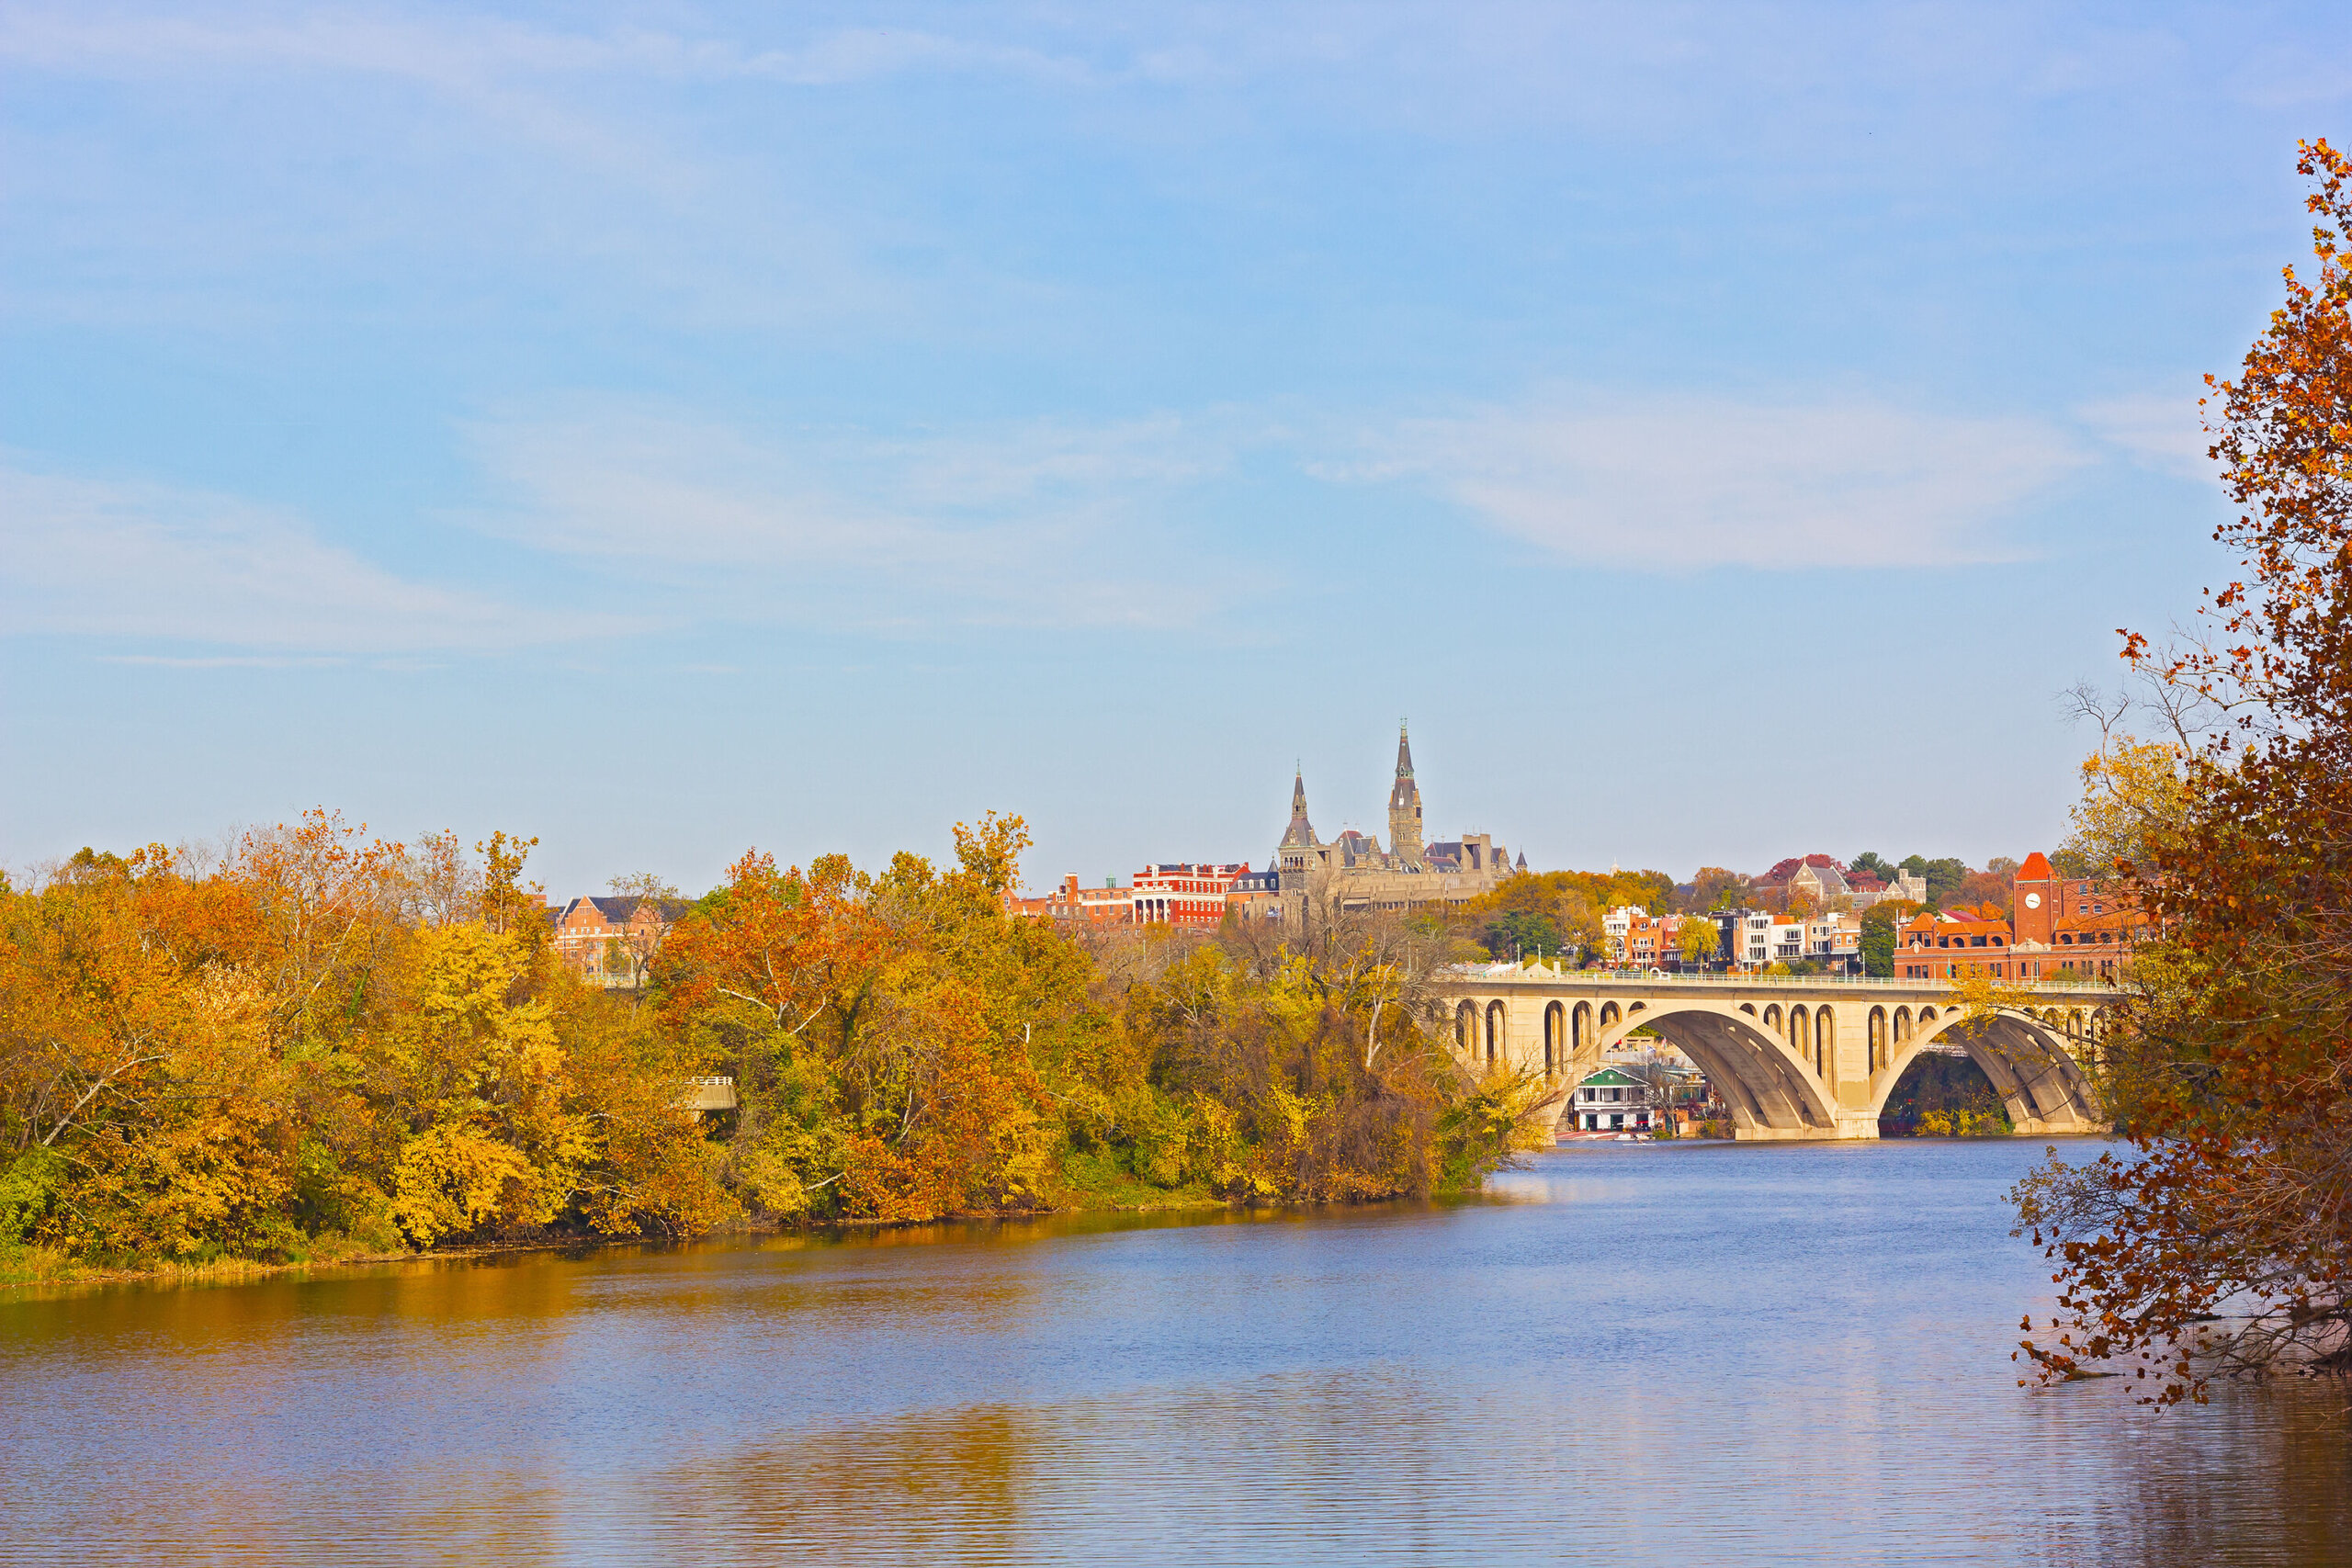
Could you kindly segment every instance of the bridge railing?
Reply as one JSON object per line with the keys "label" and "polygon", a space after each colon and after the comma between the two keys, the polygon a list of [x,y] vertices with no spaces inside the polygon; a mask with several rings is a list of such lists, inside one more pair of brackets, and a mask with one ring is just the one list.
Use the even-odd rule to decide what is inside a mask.
{"label": "bridge railing", "polygon": [[[1583,983],[1707,987],[1747,988],[1773,986],[1951,989],[1950,982],[1941,978],[1908,979],[1895,977],[1838,975],[1690,974],[1618,969],[1563,969],[1505,963],[1489,964],[1453,964],[1438,971],[1439,980],[1469,983],[1503,980],[1538,980]],[[2086,994],[2119,995],[2122,988],[2098,977],[2069,978],[2057,977],[2002,984],[2004,988],[2024,989],[2038,994],[2077,996]]]}

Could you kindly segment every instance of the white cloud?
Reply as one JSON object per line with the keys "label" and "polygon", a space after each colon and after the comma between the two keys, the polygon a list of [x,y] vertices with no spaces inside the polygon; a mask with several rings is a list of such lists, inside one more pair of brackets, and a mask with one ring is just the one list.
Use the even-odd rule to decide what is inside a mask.
{"label": "white cloud", "polygon": [[2192,388],[2178,393],[2151,393],[2098,401],[2079,408],[2076,414],[2101,437],[2151,468],[2187,479],[2211,479],[2219,468],[2206,454],[2212,439],[2203,432],[2198,399],[2203,389]]}
{"label": "white cloud", "polygon": [[[1151,626],[1197,623],[1242,589],[1241,573],[1204,556],[1168,508],[1172,493],[1224,469],[1238,437],[1216,420],[1155,419],[1091,426],[1048,423],[890,438],[858,432],[793,430],[762,435],[676,413],[607,406],[567,418],[491,423],[476,431],[476,447],[500,500],[465,519],[488,533],[601,566],[729,617],[886,625],[928,623]],[[1170,571],[1182,570],[1187,592],[1167,592]]]}
{"label": "white cloud", "polygon": [[1669,571],[1724,564],[1783,569],[1928,566],[2018,559],[2033,553],[2010,529],[2016,511],[2089,457],[2065,434],[2029,419],[1927,414],[1865,401],[1766,404],[1692,398],[1631,400],[1569,400],[1401,423],[1365,439],[1371,457],[1318,469],[1336,479],[1409,481],[1426,486],[1467,509],[1488,525],[1571,558]]}
{"label": "white cloud", "polygon": [[605,615],[571,616],[517,608],[483,595],[404,579],[319,538],[300,519],[224,497],[153,484],[94,480],[0,466],[0,604],[10,630],[180,640],[232,647],[345,653],[503,649],[614,632],[625,624]]}
{"label": "white cloud", "polygon": [[50,9],[26,5],[0,17],[0,58],[55,72],[185,73],[193,69],[321,70],[391,76],[470,95],[493,78],[620,73],[673,81],[763,79],[805,85],[845,84],[922,71],[982,71],[1077,80],[1090,74],[1080,61],[1024,46],[976,41],[921,28],[838,28],[816,34],[796,48],[759,49],[731,40],[640,28],[560,32],[488,17],[418,17],[332,10],[249,19],[230,11],[148,14],[81,6]]}

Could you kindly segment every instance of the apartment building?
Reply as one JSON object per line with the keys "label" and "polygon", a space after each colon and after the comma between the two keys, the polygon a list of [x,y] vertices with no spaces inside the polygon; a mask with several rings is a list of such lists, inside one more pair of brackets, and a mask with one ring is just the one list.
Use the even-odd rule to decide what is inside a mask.
{"label": "apartment building", "polygon": [[1228,892],[1237,879],[1251,872],[1248,863],[1154,863],[1146,865],[1134,878],[1131,895],[1135,920],[1139,924],[1216,926],[1224,919]]}

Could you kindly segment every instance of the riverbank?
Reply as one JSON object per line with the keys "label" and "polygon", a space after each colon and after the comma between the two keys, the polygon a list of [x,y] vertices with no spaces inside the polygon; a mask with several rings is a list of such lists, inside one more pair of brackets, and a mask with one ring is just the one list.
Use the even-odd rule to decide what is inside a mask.
{"label": "riverbank", "polygon": [[924,1221],[839,1218],[799,1224],[768,1221],[744,1221],[684,1236],[613,1235],[588,1230],[548,1229],[527,1236],[435,1247],[390,1250],[359,1245],[344,1247],[329,1243],[304,1257],[268,1261],[230,1257],[199,1263],[166,1262],[147,1266],[113,1266],[78,1262],[57,1248],[29,1246],[0,1252],[0,1300],[9,1292],[40,1287],[125,1284],[216,1283],[290,1274],[325,1272],[408,1262],[431,1262],[511,1254],[587,1251],[602,1247],[718,1240],[735,1236],[804,1235],[812,1236],[918,1228],[925,1224],[1002,1222],[1089,1215],[1197,1213],[1251,1208],[1207,1194],[1186,1194],[1158,1201],[1076,1203],[1047,1207],[954,1214]]}

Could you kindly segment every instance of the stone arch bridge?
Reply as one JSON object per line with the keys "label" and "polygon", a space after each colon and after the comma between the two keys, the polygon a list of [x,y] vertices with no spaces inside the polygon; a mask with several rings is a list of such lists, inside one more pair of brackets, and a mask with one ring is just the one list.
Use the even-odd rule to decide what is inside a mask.
{"label": "stone arch bridge", "polygon": [[1634,1029],[1645,1027],[1696,1063],[1731,1111],[1736,1138],[1745,1140],[1876,1139],[1880,1113],[1906,1066],[1931,1043],[1962,1047],[1985,1073],[2019,1134],[2096,1133],[2109,1128],[2082,1064],[2094,1060],[2119,992],[2077,984],[2029,987],[2032,1005],[2002,1009],[1975,1027],[1962,1027],[1963,1009],[1951,988],[1938,982],[1805,977],[1635,976],[1548,969],[1541,965],[1456,968],[1437,987],[1453,1017],[1453,1049],[1467,1066],[1512,1064],[1572,1087]]}

